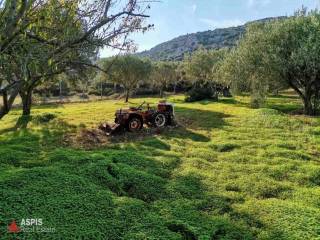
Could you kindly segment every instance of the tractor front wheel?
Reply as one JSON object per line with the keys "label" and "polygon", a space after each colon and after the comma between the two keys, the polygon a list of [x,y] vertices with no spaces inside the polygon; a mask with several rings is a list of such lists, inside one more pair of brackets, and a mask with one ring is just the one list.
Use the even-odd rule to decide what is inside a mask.
{"label": "tractor front wheel", "polygon": [[142,120],[136,117],[132,117],[134,118],[129,119],[127,126],[128,131],[133,132],[139,131],[143,126]]}
{"label": "tractor front wheel", "polygon": [[154,120],[153,120],[155,127],[156,127],[160,128],[165,126],[167,122],[167,118],[166,118],[165,114],[161,113],[156,113],[154,117]]}

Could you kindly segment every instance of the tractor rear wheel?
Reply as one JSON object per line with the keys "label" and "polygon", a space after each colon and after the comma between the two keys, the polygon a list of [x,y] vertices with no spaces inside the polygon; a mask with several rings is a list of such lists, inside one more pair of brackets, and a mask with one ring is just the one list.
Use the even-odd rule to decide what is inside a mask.
{"label": "tractor rear wheel", "polygon": [[130,118],[127,124],[127,127],[128,131],[133,132],[139,131],[143,126],[143,123],[141,119],[137,117],[132,117],[134,118]]}

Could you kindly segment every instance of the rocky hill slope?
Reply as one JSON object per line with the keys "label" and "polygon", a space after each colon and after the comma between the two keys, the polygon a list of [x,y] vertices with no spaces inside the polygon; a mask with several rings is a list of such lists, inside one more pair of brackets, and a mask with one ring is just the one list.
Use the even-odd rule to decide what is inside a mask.
{"label": "rocky hill slope", "polygon": [[[200,45],[208,49],[218,49],[226,47],[230,48],[231,47],[235,46],[237,42],[240,38],[245,32],[247,25],[253,22],[249,22],[244,25],[234,27],[219,29],[211,30],[184,35],[178,37],[166,42],[160,44],[150,49],[150,50],[137,53],[138,56],[143,57],[147,57],[151,59],[156,61],[163,60],[182,60],[185,53],[189,53],[195,51]],[[281,19],[285,17],[278,17],[276,18],[267,18],[255,21],[254,22],[263,22]]]}

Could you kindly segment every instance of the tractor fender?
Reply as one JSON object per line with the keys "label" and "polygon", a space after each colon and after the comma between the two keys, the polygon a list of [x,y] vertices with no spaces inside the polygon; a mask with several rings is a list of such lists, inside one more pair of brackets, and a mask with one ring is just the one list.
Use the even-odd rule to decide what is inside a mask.
{"label": "tractor fender", "polygon": [[141,115],[135,113],[131,113],[128,118],[129,119],[131,119],[135,117],[135,118],[139,118],[142,122],[143,120],[143,119]]}

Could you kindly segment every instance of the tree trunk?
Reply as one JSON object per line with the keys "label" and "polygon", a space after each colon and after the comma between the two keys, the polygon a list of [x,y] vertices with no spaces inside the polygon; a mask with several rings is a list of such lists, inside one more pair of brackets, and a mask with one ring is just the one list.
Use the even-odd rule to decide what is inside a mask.
{"label": "tree trunk", "polygon": [[319,87],[318,89],[317,85],[310,85],[312,84],[307,85],[304,87],[305,89],[304,93],[300,90],[298,86],[295,85],[293,81],[288,81],[289,86],[290,86],[298,93],[300,97],[303,101],[304,107],[304,114],[307,115],[315,115],[317,112],[317,104],[313,104],[312,101],[312,87],[314,87],[316,89],[316,95],[315,93],[314,97],[317,98],[319,97],[319,93],[317,91],[319,91]]}
{"label": "tree trunk", "polygon": [[163,98],[163,90],[164,89],[160,88],[160,98]]}
{"label": "tree trunk", "polygon": [[23,116],[29,116],[31,112],[32,98],[32,91],[28,91],[25,93],[20,93],[20,94],[22,101]]}
{"label": "tree trunk", "polygon": [[8,115],[8,113],[10,109],[8,102],[8,95],[6,91],[2,93],[3,95],[3,106],[1,106],[0,111],[0,119],[2,119],[7,113]]}
{"label": "tree trunk", "polygon": [[274,89],[272,92],[272,93],[274,96],[278,96],[279,94],[279,90],[278,89]]}
{"label": "tree trunk", "polygon": [[11,92],[9,98],[8,95],[7,90],[4,90],[4,92],[2,92],[3,98],[3,106],[0,105],[0,120],[6,115],[8,114],[11,109],[12,106],[14,101],[19,93],[20,84],[17,84],[13,89]]}
{"label": "tree trunk", "polygon": [[60,79],[59,84],[59,94],[60,102],[62,102],[62,82]]}
{"label": "tree trunk", "polygon": [[102,101],[103,95],[103,86],[102,81],[101,79],[100,86],[100,98]]}
{"label": "tree trunk", "polygon": [[126,95],[125,102],[127,103],[129,99],[129,97],[130,91],[128,90],[126,90]]}
{"label": "tree trunk", "polygon": [[304,114],[307,115],[313,115],[315,114],[315,110],[312,104],[311,98],[310,97],[306,97],[303,99],[304,103]]}
{"label": "tree trunk", "polygon": [[317,81],[315,85],[315,92],[313,101],[314,115],[318,115],[319,113],[320,96],[320,79],[317,79]]}
{"label": "tree trunk", "polygon": [[232,95],[230,91],[230,88],[228,87],[223,87],[223,91],[222,89],[223,93],[223,96],[226,97],[232,97]]}

